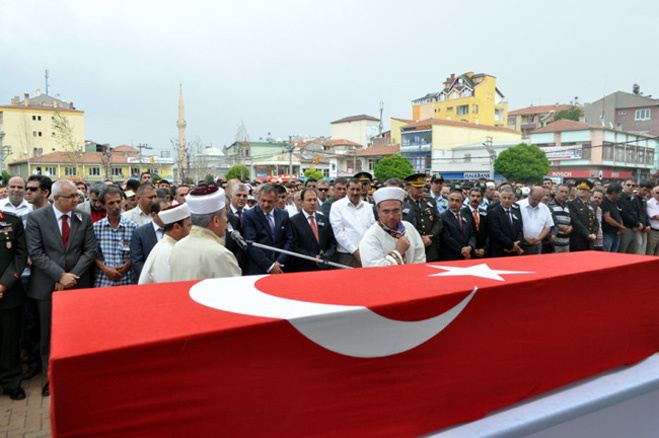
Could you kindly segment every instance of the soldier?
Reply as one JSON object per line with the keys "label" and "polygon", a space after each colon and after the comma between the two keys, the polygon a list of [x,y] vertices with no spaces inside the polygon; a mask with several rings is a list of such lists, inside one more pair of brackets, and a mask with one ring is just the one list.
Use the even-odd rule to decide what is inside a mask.
{"label": "soldier", "polygon": [[577,197],[572,201],[568,202],[568,207],[572,221],[573,232],[569,235],[570,251],[575,251],[592,250],[599,230],[599,223],[597,220],[595,211],[589,201],[590,195],[590,191],[593,187],[592,183],[585,179],[576,181]]}
{"label": "soldier", "polygon": [[444,179],[442,175],[438,173],[432,175],[430,182],[430,197],[432,197],[435,202],[437,206],[438,212],[440,215],[448,210],[448,199],[442,194],[442,190],[444,183]]}
{"label": "soldier", "polygon": [[425,175],[421,173],[409,176],[405,180],[409,185],[408,196],[405,201],[412,205],[416,218],[416,226],[417,230],[421,236],[426,250],[426,260],[430,262],[439,260],[439,239],[442,228],[442,223],[434,200],[429,197],[422,196],[425,185]]}
{"label": "soldier", "polygon": [[21,400],[26,398],[25,392],[21,387],[21,382],[23,375],[20,357],[20,348],[19,341],[21,330],[22,307],[25,300],[25,296],[20,276],[26,265],[27,253],[23,224],[19,216],[9,213],[0,213],[0,373],[0,384],[5,395],[9,395],[12,400]]}
{"label": "soldier", "polygon": [[362,186],[361,197],[363,201],[372,204],[374,203],[373,198],[371,194],[369,194],[373,180],[373,176],[368,172],[363,171],[354,175],[354,177],[360,181]]}

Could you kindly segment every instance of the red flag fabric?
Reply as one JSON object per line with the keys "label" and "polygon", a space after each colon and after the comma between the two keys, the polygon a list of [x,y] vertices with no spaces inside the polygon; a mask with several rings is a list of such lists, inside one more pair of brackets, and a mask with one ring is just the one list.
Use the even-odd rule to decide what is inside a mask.
{"label": "red flag fabric", "polygon": [[59,292],[54,293],[51,366],[53,436],[312,436],[416,436],[482,417],[485,413],[620,365],[630,365],[659,351],[659,298],[648,274],[659,269],[658,258],[595,252],[574,253],[346,270]]}

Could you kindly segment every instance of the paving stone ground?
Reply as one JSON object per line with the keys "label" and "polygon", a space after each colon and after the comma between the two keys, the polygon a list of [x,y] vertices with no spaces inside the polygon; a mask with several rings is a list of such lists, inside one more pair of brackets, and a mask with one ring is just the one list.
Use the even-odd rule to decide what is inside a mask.
{"label": "paving stone ground", "polygon": [[22,386],[26,392],[26,399],[18,401],[11,400],[7,395],[0,396],[0,438],[42,438],[51,437],[50,408],[50,397],[44,397],[41,395],[42,387],[46,379],[42,374],[24,382],[23,380]]}

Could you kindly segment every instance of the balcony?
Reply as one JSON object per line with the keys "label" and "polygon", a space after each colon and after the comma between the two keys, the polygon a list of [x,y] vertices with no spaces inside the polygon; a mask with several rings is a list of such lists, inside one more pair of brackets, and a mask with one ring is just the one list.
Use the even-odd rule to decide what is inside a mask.
{"label": "balcony", "polygon": [[415,145],[401,146],[400,149],[400,153],[412,153],[425,152],[429,152],[433,149],[431,144],[425,144],[423,145]]}

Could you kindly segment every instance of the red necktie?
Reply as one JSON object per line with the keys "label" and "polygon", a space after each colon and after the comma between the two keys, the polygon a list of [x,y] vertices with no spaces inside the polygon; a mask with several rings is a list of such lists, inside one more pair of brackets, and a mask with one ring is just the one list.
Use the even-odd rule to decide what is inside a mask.
{"label": "red necktie", "polygon": [[68,214],[67,216],[66,214],[62,216],[62,239],[65,250],[67,249],[70,230],[70,228],[68,222]]}
{"label": "red necktie", "polygon": [[474,210],[473,214],[477,230],[479,230],[479,217],[478,210]]}
{"label": "red necktie", "polygon": [[463,228],[463,226],[461,218],[459,213],[457,213],[456,216],[458,222],[461,229]]}
{"label": "red necktie", "polygon": [[318,231],[313,215],[311,215],[309,216],[310,224],[311,228],[315,236],[317,241],[319,242],[319,236]]}

